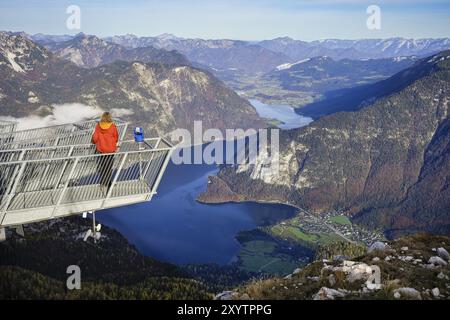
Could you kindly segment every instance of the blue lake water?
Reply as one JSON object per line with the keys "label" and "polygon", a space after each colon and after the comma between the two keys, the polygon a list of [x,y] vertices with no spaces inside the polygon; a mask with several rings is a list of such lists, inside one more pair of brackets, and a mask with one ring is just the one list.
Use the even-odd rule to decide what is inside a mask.
{"label": "blue lake water", "polygon": [[[176,165],[170,163],[158,189],[158,194],[149,202],[125,207],[106,210],[96,215],[100,222],[117,230],[122,234],[144,254],[160,260],[179,264],[192,263],[211,263],[226,264],[232,262],[241,247],[235,238],[238,232],[253,229],[258,226],[270,224],[280,220],[288,218],[295,214],[295,210],[289,206],[268,204],[248,203],[231,203],[215,205],[200,204],[196,200],[197,196],[206,189],[208,176],[216,173],[218,169],[215,165]],[[253,101],[252,102],[263,117],[274,118],[284,122],[281,128],[301,127],[310,121],[297,114],[285,106],[269,106]]]}
{"label": "blue lake water", "polygon": [[239,244],[235,239],[236,234],[240,231],[253,229],[257,226],[273,223],[279,220],[291,217],[295,212],[293,208],[282,205],[277,205],[250,203],[231,203],[215,205],[208,205],[199,203],[195,200],[199,193],[206,188],[208,175],[214,174],[217,170],[215,166],[209,165],[175,165],[171,163],[168,167],[159,188],[158,193],[150,202],[125,207],[106,210],[96,215],[100,222],[117,230],[122,234],[144,254],[160,260],[179,264],[192,263],[211,263],[226,264],[232,261],[239,249]]}

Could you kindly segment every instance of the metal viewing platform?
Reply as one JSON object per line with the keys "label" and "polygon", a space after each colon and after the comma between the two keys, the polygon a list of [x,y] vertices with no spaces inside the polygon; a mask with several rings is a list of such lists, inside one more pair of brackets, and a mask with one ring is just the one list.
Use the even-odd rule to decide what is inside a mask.
{"label": "metal viewing platform", "polygon": [[[96,121],[85,121],[83,122],[74,123],[24,130],[14,131],[15,127],[11,131],[7,131],[8,127],[10,130],[12,125],[5,124],[5,127],[0,121],[0,150],[14,149],[35,148],[54,146],[58,146],[84,144],[90,143],[94,129],[97,123]],[[128,124],[129,123],[119,121],[115,122],[119,135],[119,140],[122,140],[125,136]]]}
{"label": "metal viewing platform", "polygon": [[[94,236],[99,231],[95,224],[95,211],[115,207],[123,206],[150,200],[155,193],[170,159],[173,146],[163,138],[146,139],[142,142],[130,141],[120,141],[118,152],[105,154],[97,153],[95,145],[90,143],[94,126],[89,122],[90,128],[82,127],[75,129],[69,129],[69,134],[64,128],[70,128],[69,125],[50,129],[62,136],[50,137],[61,142],[66,137],[74,137],[79,133],[89,138],[80,144],[58,145],[39,147],[35,144],[27,148],[13,148],[0,150],[0,238],[5,238],[5,227],[17,228],[24,224],[88,212],[93,213],[94,225],[92,232],[85,237]],[[49,131],[43,129],[29,130],[30,135],[36,135],[35,141],[41,139],[36,132],[40,132],[47,136]],[[12,137],[30,137],[24,131],[12,132]],[[121,136],[125,134],[126,124],[124,124]]]}
{"label": "metal viewing platform", "polygon": [[[49,148],[35,150],[31,149],[3,152],[1,156],[16,160],[0,163],[0,227],[11,226],[55,218],[88,211],[93,211],[136,203],[150,200],[155,193],[170,158],[172,148],[170,144],[162,139],[148,139],[143,150],[138,150],[138,144],[133,141],[122,142],[120,150],[112,154],[95,154],[95,146],[87,145]],[[102,184],[103,174],[109,175],[107,184]],[[50,154],[57,156],[51,159],[45,158]],[[105,174],[104,166],[111,166]]]}

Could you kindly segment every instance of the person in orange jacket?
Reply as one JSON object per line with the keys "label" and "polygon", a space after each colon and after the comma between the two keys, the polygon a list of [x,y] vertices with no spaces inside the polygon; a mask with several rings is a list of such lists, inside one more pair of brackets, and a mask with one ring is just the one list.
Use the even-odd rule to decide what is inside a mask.
{"label": "person in orange jacket", "polygon": [[111,153],[116,152],[119,137],[117,127],[113,122],[111,114],[108,112],[103,112],[100,122],[96,125],[92,139],[93,144],[95,144],[97,153],[106,154],[97,157],[97,166],[100,176],[100,184],[108,189],[111,185],[111,180],[114,161],[114,157]]}

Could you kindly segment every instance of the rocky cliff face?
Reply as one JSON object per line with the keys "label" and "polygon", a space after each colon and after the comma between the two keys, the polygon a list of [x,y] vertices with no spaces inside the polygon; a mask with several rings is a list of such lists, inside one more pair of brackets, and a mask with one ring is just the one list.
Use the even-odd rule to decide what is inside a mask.
{"label": "rocky cliff face", "polygon": [[59,59],[50,52],[23,37],[0,33],[2,46],[0,53],[0,70],[1,74],[0,87],[0,114],[6,116],[24,117],[31,114],[46,115],[52,112],[52,105],[76,102],[106,110],[118,111],[124,118],[142,126],[154,133],[165,134],[176,128],[192,128],[194,120],[203,120],[203,128],[258,128],[264,126],[253,107],[209,73],[192,67],[169,64],[119,61],[89,69],[81,68],[70,62]]}
{"label": "rocky cliff face", "polygon": [[[77,95],[84,102],[89,105],[107,106],[120,109],[125,108],[131,111],[127,118],[137,122],[145,118],[148,128],[155,128],[160,135],[176,128],[184,128],[192,130],[194,121],[198,120],[203,122],[203,128],[217,128],[223,130],[227,128],[245,128],[260,127],[264,125],[251,105],[210,74],[198,69],[187,66],[174,66],[155,64],[116,62],[112,64],[88,71],[85,77],[86,81],[80,89]],[[101,83],[96,79],[102,79]]]}
{"label": "rocky cliff face", "polygon": [[241,165],[237,169],[229,167],[223,169],[215,179],[227,187],[227,196],[222,196],[220,185],[213,180],[204,194],[199,197],[201,201],[218,202],[229,200],[252,200],[282,202],[313,210],[319,213],[332,209],[343,210],[356,215],[356,220],[372,226],[382,227],[387,231],[446,231],[450,230],[449,156],[450,66],[450,52],[445,52],[421,61],[426,71],[415,81],[401,90],[381,99],[357,112],[342,112],[324,117],[308,126],[300,129],[284,132],[280,136],[280,172],[264,170],[264,163],[260,158],[255,165]]}

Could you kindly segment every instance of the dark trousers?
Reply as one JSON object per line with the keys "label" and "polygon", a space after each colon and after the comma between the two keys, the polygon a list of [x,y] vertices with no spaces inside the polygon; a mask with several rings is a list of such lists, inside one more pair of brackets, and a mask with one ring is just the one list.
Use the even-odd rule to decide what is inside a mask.
{"label": "dark trousers", "polygon": [[106,154],[108,155],[104,155],[97,157],[97,169],[99,173],[100,179],[100,184],[108,188],[110,187],[112,183],[112,179],[114,160],[114,155],[112,154]]}

